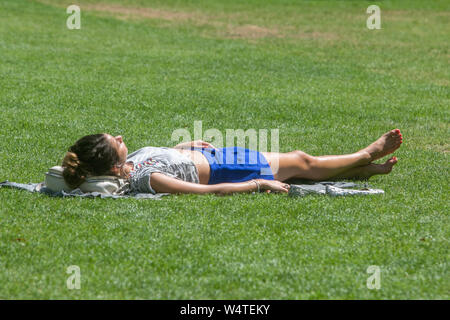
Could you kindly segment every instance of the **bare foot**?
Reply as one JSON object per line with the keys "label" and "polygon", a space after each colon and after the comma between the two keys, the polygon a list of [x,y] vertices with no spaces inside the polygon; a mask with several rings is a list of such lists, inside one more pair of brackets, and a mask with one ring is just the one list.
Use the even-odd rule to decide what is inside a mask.
{"label": "bare foot", "polygon": [[369,153],[372,161],[379,159],[387,155],[392,153],[399,148],[402,142],[402,135],[399,129],[394,129],[384,134],[377,140],[367,147],[360,151],[364,151]]}
{"label": "bare foot", "polygon": [[361,179],[365,180],[370,178],[371,176],[381,174],[387,174],[391,172],[393,167],[398,161],[397,157],[392,157],[382,164],[376,164],[372,163],[358,168],[360,168],[359,172],[353,177],[357,179]]}
{"label": "bare foot", "polygon": [[381,174],[387,174],[391,172],[393,167],[398,161],[397,157],[393,157],[389,159],[384,163],[382,164],[374,164],[372,163],[364,167],[366,172],[372,176],[372,175]]}

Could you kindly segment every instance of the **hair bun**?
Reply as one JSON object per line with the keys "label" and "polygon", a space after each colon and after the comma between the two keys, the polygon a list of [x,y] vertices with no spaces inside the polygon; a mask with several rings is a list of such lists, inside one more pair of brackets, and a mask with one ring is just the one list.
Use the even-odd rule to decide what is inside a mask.
{"label": "hair bun", "polygon": [[71,168],[75,169],[76,168],[79,166],[80,162],[76,153],[72,152],[68,151],[70,152],[67,152],[64,158],[62,166],[64,167]]}
{"label": "hair bun", "polygon": [[83,169],[80,161],[76,153],[68,151],[65,156],[62,163],[62,167],[64,168],[63,173],[63,177],[66,182],[71,188],[75,188],[82,184],[86,178],[87,173]]}

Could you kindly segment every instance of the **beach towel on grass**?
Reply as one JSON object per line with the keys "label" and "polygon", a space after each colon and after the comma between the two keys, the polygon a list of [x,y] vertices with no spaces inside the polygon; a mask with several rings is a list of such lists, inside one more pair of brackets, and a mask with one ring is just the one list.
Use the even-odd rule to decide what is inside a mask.
{"label": "beach towel on grass", "polygon": [[[312,194],[336,196],[361,195],[384,194],[384,191],[380,189],[370,189],[367,184],[361,185],[350,182],[331,182],[324,181],[322,182],[305,183],[297,184],[292,184],[288,194],[290,196],[297,197],[301,197]],[[25,184],[6,181],[0,183],[0,187],[7,187],[24,190],[31,192],[38,192],[57,197],[83,197],[94,198],[98,197],[103,198],[128,198],[149,199],[158,200],[162,197],[171,194],[167,193],[159,193],[155,194],[147,193],[138,193],[123,195],[110,195],[97,192],[84,193],[79,189],[75,189],[70,192],[61,191],[59,192],[55,192],[45,187],[44,183],[33,183]]]}
{"label": "beach towel on grass", "polygon": [[103,198],[126,198],[149,199],[158,200],[164,196],[169,195],[169,193],[159,193],[155,194],[147,193],[136,193],[123,195],[119,195],[107,194],[96,192],[83,192],[78,188],[73,190],[69,192],[62,191],[56,192],[46,188],[44,182],[38,183],[29,183],[27,184],[11,182],[7,181],[0,182],[0,187],[7,187],[17,189],[25,190],[31,192],[37,192],[57,197],[81,197],[94,198],[98,197]]}

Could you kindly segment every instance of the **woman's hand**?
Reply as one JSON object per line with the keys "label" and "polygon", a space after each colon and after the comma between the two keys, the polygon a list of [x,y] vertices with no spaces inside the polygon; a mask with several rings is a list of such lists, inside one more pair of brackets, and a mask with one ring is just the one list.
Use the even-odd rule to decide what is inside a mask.
{"label": "woman's hand", "polygon": [[207,142],[200,140],[195,140],[197,141],[192,141],[181,143],[175,146],[174,148],[183,149],[190,149],[191,147],[204,148],[211,148],[216,149],[213,145]]}
{"label": "woman's hand", "polygon": [[192,147],[205,148],[211,148],[215,149],[215,147],[211,144],[207,142],[200,140],[195,140],[197,141],[192,141],[191,144]]}
{"label": "woman's hand", "polygon": [[286,193],[289,191],[290,185],[286,183],[276,180],[256,179],[259,184],[260,184],[261,190],[267,190],[267,192],[272,192],[270,191]]}

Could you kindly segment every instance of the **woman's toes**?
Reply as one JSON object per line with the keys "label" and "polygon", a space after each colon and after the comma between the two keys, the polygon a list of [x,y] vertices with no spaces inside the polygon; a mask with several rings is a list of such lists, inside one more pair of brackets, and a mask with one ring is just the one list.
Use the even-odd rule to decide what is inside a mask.
{"label": "woman's toes", "polygon": [[401,129],[394,129],[390,131],[391,136],[397,139],[400,138],[402,138],[402,134],[400,130]]}
{"label": "woman's toes", "polygon": [[394,165],[398,162],[398,158],[395,156],[387,160],[387,163]]}
{"label": "woman's toes", "polygon": [[397,157],[394,156],[386,161],[383,165],[385,170],[385,173],[390,173],[392,169],[392,168],[398,161]]}

